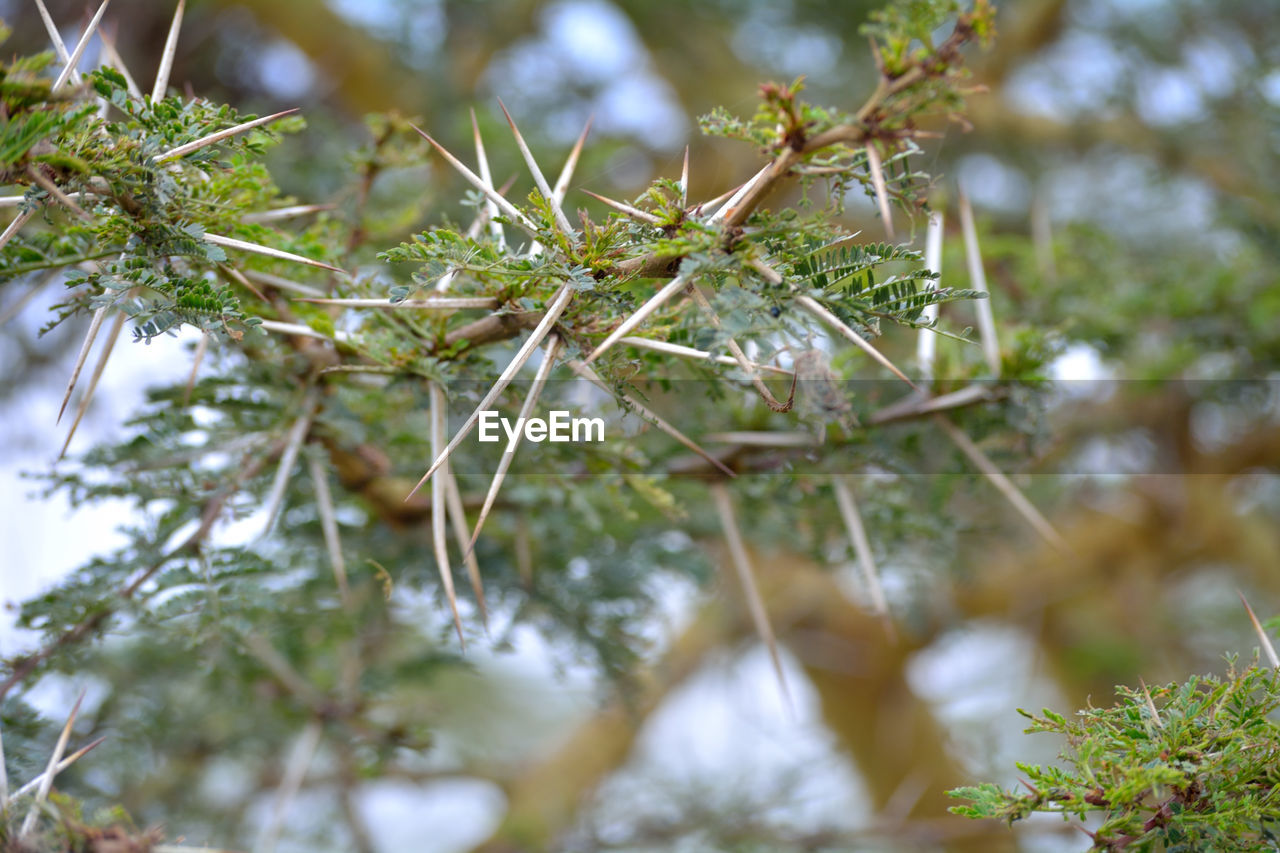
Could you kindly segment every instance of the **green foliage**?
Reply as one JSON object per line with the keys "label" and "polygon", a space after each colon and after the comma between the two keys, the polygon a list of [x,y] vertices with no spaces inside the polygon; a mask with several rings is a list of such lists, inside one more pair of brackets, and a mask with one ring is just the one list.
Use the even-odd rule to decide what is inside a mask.
{"label": "green foliage", "polygon": [[[247,120],[233,109],[198,99],[134,97],[114,70],[97,70],[65,101],[47,92],[48,57],[6,65],[0,167],[40,217],[3,247],[0,275],[7,281],[58,270],[69,291],[50,324],[90,311],[124,312],[140,342],[190,326],[210,335],[211,362],[191,387],[155,387],[121,438],[43,476],[47,497],[62,492],[76,505],[125,498],[137,512],[120,545],[21,606],[20,626],[42,634],[42,651],[4,661],[5,692],[47,675],[95,672],[111,687],[92,724],[114,733],[95,758],[108,768],[101,798],[145,788],[141,816],[219,832],[245,817],[243,803],[192,803],[212,755],[261,786],[277,748],[313,721],[336,746],[341,773],[361,778],[411,773],[438,733],[423,708],[451,700],[446,679],[469,668],[458,654],[425,521],[445,510],[409,492],[424,460],[431,381],[446,390],[451,415],[468,414],[512,355],[510,342],[542,317],[565,284],[574,299],[555,324],[568,358],[583,359],[677,274],[705,294],[712,316],[672,300],[646,321],[645,335],[723,355],[755,345],[762,363],[789,355],[810,370],[793,412],[761,404],[761,381],[734,364],[680,361],[618,345],[594,363],[610,393],[586,402],[575,384],[547,388],[539,404],[605,417],[607,441],[571,449],[549,445],[516,458],[493,519],[476,545],[499,649],[529,625],[556,641],[560,653],[591,663],[624,696],[633,695],[637,670],[654,648],[653,625],[671,588],[708,585],[711,572],[696,537],[721,532],[683,446],[640,424],[636,399],[689,432],[845,426],[824,445],[732,460],[743,470],[788,471],[741,484],[761,534],[788,538],[803,553],[825,554],[841,521],[834,506],[809,500],[831,475],[859,465],[904,475],[958,467],[958,453],[931,445],[915,424],[890,433],[857,426],[903,394],[879,366],[831,345],[844,333],[878,338],[892,326],[919,327],[926,306],[977,297],[922,270],[919,253],[887,243],[856,244],[841,219],[850,189],[875,193],[866,145],[878,146],[891,199],[912,214],[923,205],[930,178],[914,168],[913,117],[958,106],[959,48],[987,13],[980,3],[943,46],[893,56],[918,72],[890,72],[861,111],[851,112],[804,103],[801,84],[762,87],[760,109],[746,122],[716,112],[705,128],[789,158],[806,194],[798,208],[770,211],[755,200],[735,223],[686,199],[678,183],[659,178],[634,203],[644,214],[582,215],[566,234],[552,202],[535,190],[517,207],[531,234],[499,215],[508,240],[495,239],[482,196],[467,195],[476,228],[437,224],[402,238],[421,201],[401,198],[389,211],[372,202],[378,179],[424,168],[426,150],[402,117],[372,117],[369,144],[353,155],[342,209],[305,224],[265,225],[251,217],[286,203],[262,163],[270,134],[258,128],[174,158],[172,150]],[[907,476],[871,512],[892,518],[883,544],[945,549],[961,521],[908,517],[913,499],[942,503],[962,479],[927,485]],[[989,401],[958,417],[987,437],[1017,439],[1034,428],[1015,392],[1041,367],[1034,341],[1013,348],[1009,372]],[[489,297],[498,305],[485,313],[401,310],[395,304],[432,293],[446,275],[453,295]],[[242,240],[355,270],[336,276],[216,245],[212,236]],[[483,491],[497,463],[483,448],[463,447],[449,468],[469,493]],[[5,732],[16,731],[12,765],[25,771],[53,726],[26,733],[22,714],[6,705]],[[878,23],[885,45],[918,38],[923,13],[911,7]],[[293,299],[300,293],[387,301],[384,310],[357,312]],[[221,525],[253,519],[263,535],[244,544],[219,543]],[[836,332],[804,310],[798,297],[810,297],[853,331]],[[267,319],[322,336],[245,334]],[[462,592],[465,636],[479,639],[474,593]],[[514,415],[528,386],[500,394],[493,406]],[[40,188],[33,169],[77,200],[74,208]],[[163,763],[172,771],[161,791],[146,786],[148,771]],[[335,546],[347,563],[341,586],[332,577]],[[80,825],[53,808],[44,825]],[[295,130],[300,119],[274,122],[273,131]]]}
{"label": "green foliage", "polygon": [[1038,812],[1060,814],[1066,819],[1089,820],[1094,850],[1189,850],[1257,851],[1274,849],[1280,838],[1280,777],[1274,757],[1280,746],[1280,728],[1273,715],[1280,706],[1280,675],[1255,663],[1239,669],[1232,660],[1225,676],[1192,677],[1183,683],[1138,690],[1119,686],[1119,701],[1108,709],[1087,708],[1070,720],[1047,709],[1038,716],[1020,710],[1032,723],[1026,732],[1058,734],[1066,738],[1065,768],[1018,764],[1027,790],[1005,790],[991,783],[953,790],[950,795],[972,802],[951,810],[966,817],[1018,821]]}

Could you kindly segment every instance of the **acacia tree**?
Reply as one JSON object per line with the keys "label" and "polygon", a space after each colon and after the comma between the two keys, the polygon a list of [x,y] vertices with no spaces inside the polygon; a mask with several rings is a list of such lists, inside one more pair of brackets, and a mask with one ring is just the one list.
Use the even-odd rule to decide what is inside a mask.
{"label": "acacia tree", "polygon": [[[302,785],[336,799],[344,847],[373,848],[355,803],[364,779],[493,779],[508,797],[508,814],[485,849],[547,849],[574,833],[600,847],[579,804],[628,751],[640,720],[718,648],[759,636],[783,678],[776,637],[796,656],[844,750],[869,773],[874,804],[884,806],[925,755],[933,780],[912,813],[940,812],[946,786],[968,781],[943,753],[941,728],[903,686],[902,665],[914,644],[878,589],[872,548],[943,558],[973,516],[955,508],[994,482],[1007,501],[1000,514],[1029,522],[1053,553],[1062,539],[997,466],[1024,457],[1039,370],[1051,350],[1034,330],[998,343],[991,312],[974,311],[978,335],[937,319],[936,306],[983,295],[950,286],[892,230],[894,219],[923,236],[930,186],[913,157],[929,116],[962,109],[964,45],[991,34],[991,9],[918,1],[891,6],[866,26],[876,48],[876,85],[857,110],[804,103],[798,84],[764,86],[755,116],[712,112],[703,128],[761,151],[764,167],[713,202],[689,198],[691,163],[626,203],[601,200],[574,216],[568,195],[579,147],[553,183],[510,124],[528,175],[508,190],[490,172],[477,128],[475,157],[458,158],[433,142],[420,122],[376,116],[350,179],[355,205],[337,214],[281,196],[260,161],[272,133],[299,129],[296,116],[246,120],[229,108],[167,93],[164,63],[148,99],[117,66],[72,81],[70,54],[15,61],[5,69],[5,178],[24,193],[4,241],[5,280],[69,285],[57,319],[88,315],[90,327],[67,390],[86,384],[68,420],[77,423],[125,325],[143,342],[188,325],[201,331],[188,384],[153,390],[127,441],[98,447],[48,479],[78,502],[127,495],[139,512],[128,543],[23,608],[22,622],[47,638],[38,652],[6,662],[4,733],[14,779],[39,774],[54,734],[23,705],[20,693],[51,672],[100,679],[108,692],[76,737],[112,732],[91,759],[107,773],[75,775],[76,792],[185,832],[240,845],[254,833],[250,806],[273,791],[277,808],[256,827],[268,848]],[[608,676],[607,710],[555,757],[523,764],[484,754],[433,765],[448,730],[422,709],[442,707],[471,646],[505,642],[520,625],[533,625]],[[471,222],[382,241],[398,212],[369,204],[378,178],[437,155],[466,178]],[[556,407],[607,420],[602,444],[488,447],[467,434],[481,409],[530,414]],[[691,578],[703,589],[703,611],[679,638],[651,639],[663,578]],[[6,831],[35,845],[101,839],[65,803],[26,826],[17,810]],[[850,234],[841,217],[851,191],[873,199],[889,242]],[[1012,843],[1003,835],[974,838],[903,823],[889,834],[981,850]],[[828,568],[848,553],[859,559],[868,608],[845,602]],[[871,649],[855,673],[831,667],[813,643],[823,635]],[[236,796],[215,805],[185,793],[226,766],[238,780]],[[961,338],[911,363],[882,354],[916,335]],[[918,752],[879,738],[864,722],[887,713],[906,722]],[[246,546],[219,541],[222,522],[254,516],[263,535]],[[785,542],[793,557],[774,561],[747,543]],[[799,847],[843,843],[817,834],[773,840]],[[694,827],[637,827],[638,836],[677,837]],[[885,474],[871,502],[853,473]],[[783,830],[753,824],[764,839]]]}

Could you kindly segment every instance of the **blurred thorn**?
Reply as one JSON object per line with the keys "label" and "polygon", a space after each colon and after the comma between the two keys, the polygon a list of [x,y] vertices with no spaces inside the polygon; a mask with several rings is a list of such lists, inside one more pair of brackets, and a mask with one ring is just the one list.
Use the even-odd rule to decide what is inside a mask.
{"label": "blurred thorn", "polygon": [[1237,590],[1238,594],[1259,639],[1263,651],[1271,665],[1275,669],[1280,669],[1280,659],[1272,642],[1241,591]]}
{"label": "blurred thorn", "polygon": [[[456,594],[447,550],[446,527],[446,484],[449,468],[446,460],[432,481],[431,498],[431,519],[433,550],[442,584],[448,599],[454,623],[461,646],[465,651],[466,644],[457,607]],[[446,428],[446,403],[443,391],[438,382],[431,380],[428,384],[430,400],[430,427],[432,455],[438,459],[445,443]]]}
{"label": "blurred thorn", "polygon": [[58,455],[57,459],[61,460],[64,456],[75,433],[94,396],[97,386],[122,330],[127,316],[121,311],[116,316],[89,382],[88,386],[78,405],[74,419]]}
{"label": "blurred thorn", "polygon": [[964,190],[960,189],[958,196],[959,211],[971,284],[973,289],[988,295],[986,299],[973,300],[983,351],[989,369],[994,376],[999,377],[1001,368],[999,348],[993,312],[970,202]]}

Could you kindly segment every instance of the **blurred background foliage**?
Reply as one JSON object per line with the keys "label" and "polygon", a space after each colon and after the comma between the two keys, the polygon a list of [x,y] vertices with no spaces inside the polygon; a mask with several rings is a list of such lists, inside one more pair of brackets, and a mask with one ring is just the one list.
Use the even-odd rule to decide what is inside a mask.
{"label": "blurred background foliage", "polygon": [[[516,665],[438,666],[454,656],[447,641],[425,650],[395,626],[417,607],[445,629],[429,596],[390,618],[372,581],[346,623],[314,625],[305,585],[270,605],[281,652],[320,685],[339,677],[341,643],[357,635],[383,662],[361,687],[380,704],[378,732],[344,731],[297,811],[326,817],[290,821],[301,849],[395,849],[367,792],[380,787],[410,799],[444,785],[487,804],[475,826],[413,848],[625,850],[1080,849],[1083,837],[1037,822],[1016,834],[946,816],[945,788],[984,778],[1008,779],[1013,757],[1048,757],[1057,746],[1018,739],[1013,705],[1109,703],[1115,683],[1162,682],[1221,667],[1221,653],[1255,645],[1235,592],[1239,588],[1262,614],[1280,610],[1280,446],[1275,379],[1280,337],[1280,18],[1272,0],[1025,0],[1001,4],[994,48],[972,57],[973,81],[988,92],[971,99],[966,128],[938,121],[921,163],[937,180],[932,203],[949,214],[942,281],[968,287],[954,206],[957,182],[973,197],[1005,354],[1032,353],[1082,381],[1060,383],[1024,446],[1036,460],[1020,481],[1072,546],[1059,553],[1022,531],[982,481],[936,488],[869,482],[864,509],[900,625],[896,642],[842,593],[821,555],[791,546],[798,508],[762,485],[744,524],[757,534],[751,554],[812,726],[766,779],[713,775],[673,780],[644,760],[645,734],[668,707],[695,719],[707,709],[678,697],[686,686],[752,658],[752,630],[727,591],[693,597],[675,631],[663,626],[662,592],[624,601],[610,626],[581,602],[608,600],[611,582],[672,565],[679,578],[711,575],[698,543],[714,532],[706,518],[610,517],[599,527],[495,519],[506,536],[570,568],[511,604],[562,627],[545,656],[572,672],[587,636],[606,671],[633,671],[636,653],[651,666],[620,693],[572,680],[537,684]],[[548,163],[558,161],[589,115],[596,123],[575,183],[613,197],[634,198],[655,175],[677,176],[685,143],[692,144],[692,197],[714,196],[759,168],[758,152],[696,133],[695,118],[718,105],[749,115],[759,82],[805,76],[811,101],[852,107],[874,86],[874,65],[858,28],[879,3],[848,0],[379,0],[192,0],[172,77],[174,86],[260,114],[299,105],[308,127],[272,150],[268,163],[286,193],[354,210],[360,185],[351,176],[372,142],[364,114],[391,111],[415,118],[453,150],[467,150],[472,106],[491,140],[501,139],[500,96]],[[130,732],[121,711],[148,719],[148,730],[111,741],[67,783],[205,841],[247,845],[294,733],[308,716],[254,720],[252,708],[281,699],[278,683],[250,657],[109,644],[86,659],[111,690],[90,717],[94,730]],[[444,217],[467,222],[457,177],[415,155],[386,161],[369,190],[369,242],[382,248]],[[80,333],[72,326],[33,343],[6,329],[0,391],[11,408],[59,372]],[[156,67],[171,4],[118,2],[117,49],[134,70]],[[48,41],[30,3],[7,0],[0,14],[15,30],[5,49],[31,53]],[[383,562],[410,561],[425,539],[375,525],[364,534]],[[527,583],[520,565],[480,552],[495,590]],[[490,144],[496,180],[522,171],[513,145]],[[776,685],[760,677],[730,693],[740,703],[772,702]],[[847,217],[875,240],[882,233],[871,203],[854,203]],[[400,750],[399,778],[366,779],[363,769]],[[902,334],[883,343],[897,363],[911,362],[915,336]],[[87,15],[83,3],[48,0],[55,21]],[[269,755],[246,784],[239,756]],[[954,328],[971,324],[966,305],[945,307]],[[32,727],[5,730],[15,741],[53,737]],[[318,543],[316,518],[291,519]],[[196,666],[201,681],[171,677]],[[568,206],[597,207],[576,193]]]}

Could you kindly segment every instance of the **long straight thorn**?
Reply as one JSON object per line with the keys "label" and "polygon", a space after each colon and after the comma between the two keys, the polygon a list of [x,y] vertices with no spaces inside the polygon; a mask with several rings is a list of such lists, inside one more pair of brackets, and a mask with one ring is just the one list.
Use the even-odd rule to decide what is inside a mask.
{"label": "long straight thorn", "polygon": [[245,223],[263,223],[312,214],[332,210],[336,207],[332,204],[304,204],[266,210],[245,215],[240,220]]}
{"label": "long straight thorn", "polygon": [[310,456],[309,467],[324,540],[340,598],[344,605],[348,603],[349,593],[346,569],[331,491],[328,482],[328,472],[318,456]]}
{"label": "long straight thorn", "polygon": [[978,291],[988,295],[988,299],[976,299],[974,305],[983,352],[989,368],[994,375],[999,376],[1001,365],[995,322],[973,216],[972,209],[968,198],[962,188],[959,193],[958,204],[971,286]]}
{"label": "long straight thorn", "polygon": [[522,135],[502,101],[498,99],[499,105],[510,126],[518,147],[534,179],[538,189],[550,206],[557,226],[566,237],[572,239],[573,229],[559,204],[555,202],[555,196],[542,171],[536,162]]}
{"label": "long straight thorn", "polygon": [[105,344],[91,377],[87,388],[78,405],[76,414],[63,445],[58,456],[59,461],[63,458],[80,423],[90,404],[104,370],[122,330],[126,317],[122,311],[116,315]]}
{"label": "long straight thorn", "polygon": [[553,199],[557,207],[563,204],[570,183],[594,120],[593,116],[588,118],[583,130],[576,141],[561,171],[553,188]]}
{"label": "long straight thorn", "polygon": [[1264,629],[1253,610],[1239,589],[1238,594],[1259,639],[1261,647],[1271,665],[1275,669],[1280,669],[1280,658],[1271,639]]}
{"label": "long straight thorn", "polygon": [[[511,436],[490,485],[473,532],[465,549],[467,554],[471,554],[485,522],[496,500],[507,472],[515,457],[515,453],[523,436],[523,430],[516,430]],[[521,409],[518,422],[526,422],[546,382],[560,349],[560,339],[554,332],[548,335],[547,344],[535,378]]]}
{"label": "long straight thorn", "polygon": [[108,307],[104,305],[96,310],[91,320],[90,325],[83,342],[62,400],[56,423],[60,421],[87,357],[90,349],[100,329]]}
{"label": "long straight thorn", "polygon": [[[935,211],[929,215],[926,239],[925,264],[927,271],[941,274],[943,231],[944,218],[941,211]],[[932,379],[936,354],[936,333],[930,329],[921,328],[917,334],[917,363],[926,383]],[[922,319],[931,324],[939,318],[939,309],[937,302],[924,307]]]}
{"label": "long straight thorn", "polygon": [[[432,481],[431,504],[431,517],[433,550],[441,580],[449,602],[455,626],[461,646],[465,649],[466,644],[457,607],[456,594],[447,550],[446,529],[447,501],[446,494],[447,460],[439,475]],[[446,431],[446,404],[444,394],[438,383],[433,381],[429,383],[431,441],[433,455],[439,455],[444,444]]]}
{"label": "long straight thorn", "polygon": [[19,832],[19,839],[26,837],[34,828],[42,804],[47,797],[69,739],[72,729],[85,694],[83,689],[74,704],[54,748],[44,774],[44,778],[38,786],[33,802]]}
{"label": "long straight thorn", "polygon": [[[63,758],[54,769],[55,774],[64,771],[78,760],[101,744],[106,740],[106,736],[101,736]],[[41,773],[14,791],[9,800],[15,799],[33,791],[40,786],[45,778],[46,773]]]}
{"label": "long straight thorn", "polygon": [[159,155],[155,159],[156,163],[161,163],[178,158],[237,134],[274,121],[284,116],[297,112],[299,108],[292,108],[274,114],[250,120],[234,126],[208,134],[189,143],[185,143]]}
{"label": "long straight thorn", "polygon": [[[474,109],[470,109],[470,114],[480,178],[490,187],[494,185],[483,141]],[[488,212],[491,233],[496,242],[500,245],[505,245],[505,236],[502,229],[501,223],[497,222],[498,206],[491,198],[486,197],[485,207]]]}
{"label": "long straight thorn", "polygon": [[285,764],[281,782],[272,805],[271,813],[254,846],[255,853],[274,853],[277,841],[282,830],[285,817],[295,797],[301,788],[322,739],[324,724],[317,718],[309,721],[297,739]]}
{"label": "long straight thorn", "polygon": [[343,274],[347,274],[345,270],[329,264],[280,250],[233,238],[205,233],[202,238],[208,242],[228,248],[232,248],[321,268]]}
{"label": "long straight thorn", "polygon": [[933,417],[957,446],[1002,494],[1031,527],[1050,545],[1063,550],[1068,550],[1068,543],[1030,501],[970,438],[943,414],[935,413]]}
{"label": "long straight thorn", "polygon": [[35,0],[41,18],[55,50],[58,61],[65,66],[70,62],[70,57],[64,42],[45,5],[44,0]]}
{"label": "long straight thorn", "polygon": [[894,634],[888,606],[872,551],[855,498],[845,478],[838,476],[833,481],[833,488],[837,501],[837,505],[859,565],[874,611],[882,619],[891,639]]}
{"label": "long straight thorn", "polygon": [[125,64],[116,47],[114,37],[108,35],[105,29],[100,35],[103,43],[105,58],[110,65],[120,72],[125,79],[127,90],[131,96],[141,99],[141,91]]}
{"label": "long straight thorn", "polygon": [[886,184],[883,172],[883,167],[879,153],[874,141],[869,141],[865,148],[867,155],[868,169],[887,238],[892,242],[896,240]]}
{"label": "long straight thorn", "polygon": [[767,648],[782,692],[788,705],[792,704],[775,637],[762,596],[754,577],[739,525],[733,511],[731,497],[723,483],[712,483],[711,490],[730,553],[731,560],[744,592],[750,614],[758,635]]}
{"label": "long straight thorn", "polygon": [[629,334],[675,295],[685,289],[688,284],[688,278],[684,273],[680,273],[607,336],[603,342],[584,360],[589,365],[595,361],[622,338]]}
{"label": "long straight thorn", "polygon": [[424,131],[413,124],[409,125],[432,145],[464,178],[496,204],[499,209],[519,227],[536,238],[537,234],[536,228],[528,218],[497,192],[490,183],[485,181],[468,168],[451,153]]}
{"label": "long straight thorn", "polygon": [[487,605],[478,561],[474,553],[468,546],[468,532],[465,511],[457,478],[447,465],[443,472],[448,475],[445,478],[445,493],[448,516],[457,547],[463,550],[463,559],[470,585],[475,596],[480,613],[483,627],[488,631]]}
{"label": "long straight thorn", "polygon": [[28,166],[27,175],[39,186],[47,192],[52,198],[83,221],[92,221],[92,216],[87,212],[35,166]]}
{"label": "long straight thorn", "polygon": [[185,7],[185,0],[179,0],[170,27],[163,50],[152,92],[152,101],[159,101],[164,97],[167,90],[181,26]]}
{"label": "long straight thorn", "polygon": [[75,48],[71,52],[63,69],[53,84],[51,91],[56,93],[67,83],[80,60],[100,21],[110,0],[104,0],[90,21]]}
{"label": "long straight thorn", "polygon": [[[628,394],[621,394],[620,399],[634,410],[639,416],[653,424],[681,444],[704,459],[730,478],[736,477],[736,473],[730,468],[656,413]],[[581,361],[571,360],[567,362],[571,370],[611,395],[613,391],[591,368]]]}
{"label": "long straight thorn", "polygon": [[296,420],[287,435],[279,466],[266,502],[267,516],[263,529],[258,538],[265,539],[273,529],[285,496],[285,492],[301,447],[311,425],[315,402],[314,394],[310,394],[303,404],[301,416]]}
{"label": "long straight thorn", "polygon": [[193,357],[192,366],[185,386],[182,405],[185,406],[189,405],[200,366],[207,351],[210,336],[209,332],[203,332],[198,343]]}
{"label": "long straight thorn", "polygon": [[735,192],[729,198],[709,219],[709,224],[715,224],[725,219],[757,185],[762,181],[774,165],[770,163],[765,166]]}
{"label": "long straight thorn", "polygon": [[409,500],[426,482],[471,431],[479,420],[480,413],[490,407],[527,361],[536,347],[543,341],[567,306],[574,293],[569,284],[563,284],[553,297],[542,319],[498,378],[463,426],[435,460],[423,476],[404,499]]}
{"label": "long straight thorn", "polygon": [[21,212],[12,220],[0,235],[0,249],[2,249],[18,232],[35,213],[35,209],[33,208]]}
{"label": "long straight thorn", "polygon": [[688,200],[689,178],[690,149],[687,145],[684,153],[681,177],[679,182],[680,196],[680,205],[682,208],[687,206]]}
{"label": "long straight thorn", "polygon": [[[718,364],[730,366],[742,366],[737,358],[730,356],[717,356],[710,352],[659,340],[633,336],[622,337],[619,342],[634,347],[701,361],[713,361]],[[749,365],[750,371],[759,371],[788,376],[795,375],[793,370],[772,365],[752,362]]]}
{"label": "long straight thorn", "polygon": [[796,297],[797,303],[819,319],[825,322],[841,335],[864,351],[867,355],[914,389],[919,390],[918,386],[899,369],[893,363],[834,314],[811,297],[804,294]]}
{"label": "long straight thorn", "polygon": [[625,203],[614,200],[587,190],[581,190],[586,194],[632,218],[651,225],[660,225],[662,220],[652,214]]}

